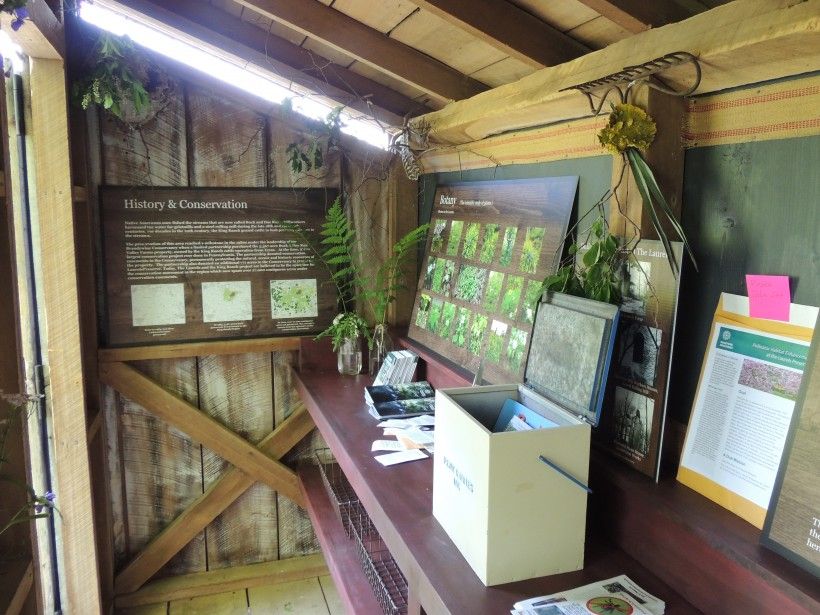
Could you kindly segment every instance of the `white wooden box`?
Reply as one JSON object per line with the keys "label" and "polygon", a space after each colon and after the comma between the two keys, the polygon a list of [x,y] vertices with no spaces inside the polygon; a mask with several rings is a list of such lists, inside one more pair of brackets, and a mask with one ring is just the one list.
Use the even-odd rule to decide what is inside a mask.
{"label": "white wooden box", "polygon": [[[597,424],[617,320],[617,308],[572,297],[548,295],[538,308],[524,384],[515,383],[437,390],[434,468],[433,513],[484,584],[493,585],[582,569],[583,565],[591,424]],[[526,431],[492,433],[492,429],[507,398],[514,399],[559,425],[551,428]],[[580,334],[591,338],[580,342],[578,352],[586,355],[566,369],[595,371],[589,379],[579,373],[577,380],[588,380],[590,385],[579,396],[575,380],[567,385],[550,380],[559,368],[550,362],[571,350],[566,337]],[[557,331],[553,316],[576,318],[560,310],[576,311],[579,306],[593,314],[581,312],[579,318],[588,320]]]}

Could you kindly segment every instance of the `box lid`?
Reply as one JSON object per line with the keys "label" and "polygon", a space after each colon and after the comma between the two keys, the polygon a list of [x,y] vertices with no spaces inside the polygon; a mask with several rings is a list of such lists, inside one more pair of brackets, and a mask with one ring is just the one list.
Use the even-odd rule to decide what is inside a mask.
{"label": "box lid", "polygon": [[560,293],[545,293],[537,309],[527,361],[524,380],[528,387],[594,426],[599,422],[619,314],[618,306]]}

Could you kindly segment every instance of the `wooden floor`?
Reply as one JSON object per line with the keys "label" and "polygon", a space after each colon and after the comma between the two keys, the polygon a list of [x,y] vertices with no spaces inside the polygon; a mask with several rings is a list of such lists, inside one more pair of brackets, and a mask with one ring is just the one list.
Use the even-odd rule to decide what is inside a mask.
{"label": "wooden floor", "polygon": [[330,576],[324,576],[315,578],[261,587],[255,587],[218,594],[210,595],[127,609],[117,610],[116,615],[276,615],[280,614],[297,615],[344,615],[345,612]]}

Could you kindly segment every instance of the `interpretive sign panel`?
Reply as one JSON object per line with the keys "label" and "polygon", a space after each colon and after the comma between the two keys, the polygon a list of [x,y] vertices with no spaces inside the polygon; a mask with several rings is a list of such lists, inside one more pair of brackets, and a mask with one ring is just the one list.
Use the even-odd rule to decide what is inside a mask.
{"label": "interpretive sign panel", "polygon": [[820,364],[818,357],[820,337],[816,324],[813,343],[796,404],[796,408],[772,497],[761,540],[763,544],[798,564],[820,578],[820,486],[817,479],[817,470],[820,465]]}
{"label": "interpretive sign panel", "polygon": [[490,382],[514,382],[522,379],[532,325],[543,279],[555,270],[557,259],[555,255],[566,232],[578,183],[578,176],[472,182],[439,186],[435,192],[430,229],[409,331],[411,338],[474,372],[482,365],[485,379]]}
{"label": "interpretive sign panel", "polygon": [[[600,427],[593,435],[605,448],[637,469],[657,480],[659,476],[667,399],[679,282],[670,267],[665,246],[661,241],[642,239],[634,249],[627,263],[621,308],[621,315],[608,396]],[[670,242],[674,257],[680,263],[683,256],[682,243]]]}
{"label": "interpretive sign panel", "polygon": [[336,299],[327,271],[306,239],[315,235],[324,217],[324,211],[337,195],[335,190],[164,188],[136,187],[102,187],[101,206],[106,293],[107,345],[263,336],[314,334],[325,329],[336,313]]}
{"label": "interpretive sign panel", "polygon": [[807,358],[809,344],[818,312],[818,308],[791,304],[789,323],[749,317],[749,302],[747,298],[723,293],[714,320],[681,459],[678,480],[729,509],[759,528],[763,526]]}

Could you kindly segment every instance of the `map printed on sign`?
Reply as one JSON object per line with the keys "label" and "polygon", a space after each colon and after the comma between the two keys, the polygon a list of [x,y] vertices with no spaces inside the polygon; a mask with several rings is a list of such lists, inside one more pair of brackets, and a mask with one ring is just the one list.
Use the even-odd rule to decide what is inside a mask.
{"label": "map printed on sign", "polygon": [[313,334],[327,327],[335,314],[335,294],[327,272],[309,243],[324,219],[324,212],[336,196],[336,190],[165,188],[135,187],[103,187],[101,191],[104,261],[106,288],[107,345],[245,337]]}

